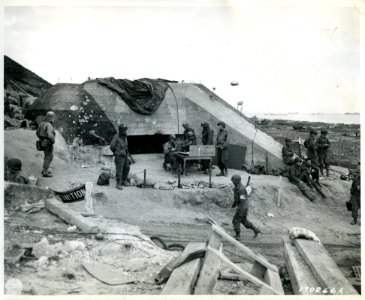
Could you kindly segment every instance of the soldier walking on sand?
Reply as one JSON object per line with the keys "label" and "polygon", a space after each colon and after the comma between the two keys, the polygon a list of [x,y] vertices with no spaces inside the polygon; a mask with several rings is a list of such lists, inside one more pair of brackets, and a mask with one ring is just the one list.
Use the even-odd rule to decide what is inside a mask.
{"label": "soldier walking on sand", "polygon": [[228,133],[226,129],[225,128],[225,123],[221,121],[217,124],[219,128],[216,141],[217,153],[217,163],[219,168],[221,172],[215,176],[227,176],[228,174],[227,168],[228,154]]}
{"label": "soldier walking on sand", "polygon": [[232,176],[231,180],[234,185],[234,201],[231,207],[234,208],[236,207],[236,212],[232,220],[233,228],[236,234],[235,236],[236,240],[240,240],[240,228],[241,222],[246,228],[254,230],[254,237],[256,238],[261,231],[250,222],[247,218],[249,207],[249,202],[247,188],[242,185],[240,175],[236,174]]}
{"label": "soldier walking on sand", "polygon": [[361,182],[360,173],[360,162],[358,162],[358,164],[355,176],[352,183],[351,190],[352,215],[353,219],[353,220],[350,225],[354,225],[357,224],[358,216],[358,212],[360,208],[360,202],[361,198],[360,189]]}
{"label": "soldier walking on sand", "polygon": [[329,174],[329,167],[328,154],[328,150],[330,146],[330,142],[326,136],[328,134],[327,130],[323,129],[322,128],[320,137],[317,139],[316,144],[320,171],[323,176],[323,167],[325,167],[326,171],[326,175],[328,178]]}
{"label": "soldier walking on sand", "polygon": [[48,170],[53,159],[53,146],[55,142],[55,131],[53,126],[55,121],[56,116],[54,112],[48,111],[46,115],[45,119],[40,123],[37,129],[36,134],[41,142],[41,146],[44,152],[44,160],[42,174],[43,177],[52,177],[52,173]]}
{"label": "soldier walking on sand", "polygon": [[123,185],[127,186],[129,185],[127,181],[128,176],[130,168],[128,156],[129,152],[128,153],[127,130],[127,126],[123,124],[120,124],[118,129],[119,129],[117,134],[113,138],[110,145],[110,149],[114,154],[115,158],[116,176],[116,189],[123,190]]}

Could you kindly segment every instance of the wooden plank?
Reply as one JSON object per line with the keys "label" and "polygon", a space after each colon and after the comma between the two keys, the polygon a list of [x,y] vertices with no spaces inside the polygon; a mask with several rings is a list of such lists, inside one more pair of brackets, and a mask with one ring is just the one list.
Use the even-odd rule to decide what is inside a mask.
{"label": "wooden plank", "polygon": [[292,246],[288,238],[283,238],[282,242],[283,246],[284,256],[286,260],[286,264],[294,294],[299,295],[313,295],[313,292],[309,291],[311,287],[319,287],[323,288],[318,282],[311,271],[309,267],[299,253],[295,246]]}
{"label": "wooden plank", "polygon": [[[202,295],[211,294],[213,290],[217,280],[219,273],[221,262],[212,252],[207,252],[204,258],[203,265],[196,285],[194,290],[194,294]],[[208,245],[209,247],[218,251],[218,249],[221,251],[222,244],[221,237],[217,234],[213,232],[211,235]]]}
{"label": "wooden plank", "polygon": [[77,212],[71,209],[65,204],[54,198],[50,198],[45,200],[45,204],[47,209],[51,212],[59,217],[63,220],[72,225],[76,225],[79,229],[86,233],[99,233],[99,227],[93,223],[90,219],[83,217],[80,212]]}
{"label": "wooden plank", "polygon": [[[278,272],[275,272],[269,269],[267,269],[264,276],[264,282],[270,286],[282,295],[284,295],[284,292],[280,277]],[[265,287],[261,289],[260,290],[259,294],[262,295],[267,294],[266,288]]]}
{"label": "wooden plank", "polygon": [[336,294],[342,293],[344,295],[354,295],[358,294],[354,287],[350,284],[334,261],[329,254],[321,242],[317,242],[309,240],[300,239],[296,239],[295,244],[299,252],[308,264],[319,283],[323,286],[328,287],[329,293]]}
{"label": "wooden plank", "polygon": [[227,233],[226,233],[224,229],[219,226],[215,224],[212,224],[212,227],[213,231],[229,242],[234,245],[242,251],[252,259],[260,263],[267,268],[275,272],[278,272],[278,268],[267,261],[263,256],[255,254],[253,251],[236,240]]}
{"label": "wooden plank", "polygon": [[253,275],[250,274],[250,273],[243,270],[235,264],[228,259],[225,255],[217,250],[212,248],[208,246],[207,249],[207,254],[212,254],[215,256],[216,260],[220,260],[223,262],[235,271],[241,276],[243,280],[247,280],[260,287],[264,287],[267,291],[275,295],[280,295],[280,292],[276,290]]}
{"label": "wooden plank", "polygon": [[[199,273],[201,267],[201,263],[202,259],[195,259],[175,269],[172,273],[161,294],[164,295],[191,295],[196,282],[197,277]],[[189,243],[186,247],[181,255],[187,255],[201,249],[205,249],[206,246],[205,243]]]}

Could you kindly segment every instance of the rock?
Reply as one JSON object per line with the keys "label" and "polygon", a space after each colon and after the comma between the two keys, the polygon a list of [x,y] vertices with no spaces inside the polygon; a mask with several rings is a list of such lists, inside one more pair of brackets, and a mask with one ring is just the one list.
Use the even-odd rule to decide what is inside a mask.
{"label": "rock", "polygon": [[11,295],[19,295],[21,294],[23,289],[23,285],[21,280],[16,278],[11,278],[9,279],[8,279],[5,285],[5,293]]}
{"label": "rock", "polygon": [[48,257],[44,256],[42,256],[38,259],[37,263],[37,267],[39,268],[43,268],[47,267],[48,263]]}
{"label": "rock", "polygon": [[95,239],[98,240],[103,240],[104,238],[103,234],[102,233],[98,233],[95,235]]}
{"label": "rock", "polygon": [[145,259],[140,258],[137,258],[129,260],[125,266],[125,270],[128,271],[134,272],[138,272],[142,271],[146,269],[147,263]]}
{"label": "rock", "polygon": [[85,250],[86,247],[84,243],[80,241],[66,241],[64,245],[64,250],[68,252],[78,250]]}
{"label": "rock", "polygon": [[50,246],[46,237],[43,237],[39,243],[33,245],[33,248],[32,253],[35,257],[39,258],[43,256],[44,256],[48,257],[57,255],[58,251],[57,247],[55,247],[51,245]]}
{"label": "rock", "polygon": [[71,226],[67,228],[67,232],[73,232],[77,231],[77,226],[75,225],[73,226]]}

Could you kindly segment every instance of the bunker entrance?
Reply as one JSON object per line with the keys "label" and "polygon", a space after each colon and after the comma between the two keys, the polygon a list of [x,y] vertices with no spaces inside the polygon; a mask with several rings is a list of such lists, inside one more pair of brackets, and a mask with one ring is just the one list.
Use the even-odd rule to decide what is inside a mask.
{"label": "bunker entrance", "polygon": [[168,140],[169,135],[155,134],[157,135],[146,135],[132,136],[128,136],[128,147],[130,154],[142,154],[159,153],[163,153],[163,144],[167,142]]}

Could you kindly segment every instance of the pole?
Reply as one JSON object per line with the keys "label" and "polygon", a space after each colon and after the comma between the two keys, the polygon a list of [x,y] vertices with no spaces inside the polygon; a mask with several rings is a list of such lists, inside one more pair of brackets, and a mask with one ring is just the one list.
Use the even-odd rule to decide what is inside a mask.
{"label": "pole", "polygon": [[282,176],[279,176],[279,186],[278,195],[277,206],[281,206],[281,184]]}
{"label": "pole", "polygon": [[209,188],[212,188],[211,175],[212,170],[211,169],[211,162],[210,160],[208,172],[209,172]]}
{"label": "pole", "polygon": [[182,188],[181,183],[181,176],[180,172],[181,174],[181,169],[180,164],[177,171],[178,177],[178,188]]}
{"label": "pole", "polygon": [[339,155],[338,166],[341,166],[342,150],[342,139],[340,139],[340,154]]}
{"label": "pole", "polygon": [[144,169],[144,177],[143,188],[147,187],[146,186],[146,169]]}

